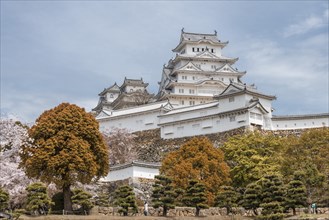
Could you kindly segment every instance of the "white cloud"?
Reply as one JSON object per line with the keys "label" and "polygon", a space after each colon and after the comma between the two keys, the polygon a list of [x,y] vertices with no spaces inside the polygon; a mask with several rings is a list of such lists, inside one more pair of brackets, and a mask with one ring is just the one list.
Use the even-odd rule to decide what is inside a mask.
{"label": "white cloud", "polygon": [[253,38],[253,43],[246,45],[239,53],[246,63],[248,74],[244,79],[256,84],[260,92],[276,95],[278,99],[274,104],[279,106],[277,114],[290,114],[304,112],[310,113],[327,111],[328,101],[328,49],[327,34],[318,34],[304,39],[301,41],[292,43],[287,47],[278,40],[270,39],[257,39]]}
{"label": "white cloud", "polygon": [[328,26],[328,17],[329,11],[327,8],[324,13],[321,15],[314,15],[310,16],[304,20],[296,24],[293,24],[288,27],[284,30],[283,35],[285,37],[289,37],[295,35],[304,34],[312,30],[327,26]]}

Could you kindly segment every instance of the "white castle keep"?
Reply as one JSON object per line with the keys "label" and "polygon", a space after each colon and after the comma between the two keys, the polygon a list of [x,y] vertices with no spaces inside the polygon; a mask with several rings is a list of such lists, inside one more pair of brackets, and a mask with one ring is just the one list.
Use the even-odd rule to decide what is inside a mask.
{"label": "white castle keep", "polygon": [[174,58],[169,60],[167,65],[164,65],[157,95],[149,94],[146,88],[149,84],[140,79],[124,79],[124,83],[120,86],[114,84],[100,93],[99,103],[93,110],[99,123],[101,132],[115,127],[127,129],[131,132],[160,128],[162,138],[167,139],[223,132],[241,127],[254,128],[266,130],[285,130],[324,127],[329,127],[329,113],[308,115],[280,116],[273,115],[272,102],[277,97],[259,92],[253,85],[246,85],[241,79],[247,72],[238,70],[234,65],[238,58],[230,58],[223,55],[222,51],[229,42],[222,42],[218,39],[217,32],[213,34],[187,33],[182,28],[180,43],[172,50],[176,54]]}

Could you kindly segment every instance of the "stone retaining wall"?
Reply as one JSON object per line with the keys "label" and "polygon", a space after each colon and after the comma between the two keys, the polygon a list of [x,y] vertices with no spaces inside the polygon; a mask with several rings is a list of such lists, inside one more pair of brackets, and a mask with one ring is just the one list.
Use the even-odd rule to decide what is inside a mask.
{"label": "stone retaining wall", "polygon": [[[171,217],[176,217],[185,216],[183,217],[195,216],[195,208],[189,207],[177,207],[174,209],[170,209],[168,212],[168,216]],[[202,209],[200,212],[200,216],[225,216],[226,214],[226,208],[211,207],[208,209]],[[118,207],[98,207],[98,213],[103,215],[112,216],[120,216],[120,213],[118,213]],[[237,208],[233,210],[234,214],[234,215],[245,216],[254,216],[253,212],[248,210],[246,210],[243,208]],[[152,216],[161,216],[162,214],[162,208],[158,208],[156,209],[152,207],[149,207],[149,215]],[[329,208],[318,208],[318,214],[329,214]],[[309,209],[307,208],[298,208],[300,209],[296,209],[297,213],[297,214],[308,213]],[[138,209],[138,213],[134,214],[137,216],[142,216],[143,214],[143,207],[139,207]]]}

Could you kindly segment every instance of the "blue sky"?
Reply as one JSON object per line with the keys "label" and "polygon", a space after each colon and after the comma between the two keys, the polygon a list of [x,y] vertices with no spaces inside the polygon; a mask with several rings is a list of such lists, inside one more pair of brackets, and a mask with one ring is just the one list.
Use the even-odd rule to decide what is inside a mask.
{"label": "blue sky", "polygon": [[63,102],[70,102],[83,107],[88,111],[95,107],[98,101],[98,93],[115,82],[121,84],[124,78],[142,78],[149,83],[148,90],[156,94],[161,77],[162,67],[174,54],[171,50],[178,44],[182,27],[187,32],[212,33],[216,30],[221,41],[229,41],[228,45],[223,51],[223,56],[240,57],[235,67],[248,73],[241,79],[248,84],[255,83],[259,91],[271,95],[276,95],[277,99],[273,104],[276,115],[322,113],[329,112],[328,101],[329,85],[328,72],[328,1],[312,1],[94,1],[1,1],[1,112],[17,115],[23,122],[33,122],[43,111],[54,107]]}

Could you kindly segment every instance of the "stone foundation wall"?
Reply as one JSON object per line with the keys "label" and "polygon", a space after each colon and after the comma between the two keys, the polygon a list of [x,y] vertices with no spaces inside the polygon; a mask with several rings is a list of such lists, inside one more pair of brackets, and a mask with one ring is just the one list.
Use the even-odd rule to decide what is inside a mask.
{"label": "stone foundation wall", "polygon": [[[172,217],[183,217],[195,216],[195,208],[189,207],[177,207],[174,209],[170,209],[167,216]],[[226,216],[226,208],[211,207],[208,209],[202,209],[200,212],[200,216]],[[98,207],[98,213],[103,215],[112,216],[121,216],[118,212],[119,207]],[[244,216],[251,217],[249,216],[254,216],[253,212],[249,210],[245,210],[244,208],[236,208],[233,210],[234,214],[235,215]],[[149,207],[149,215],[152,216],[161,216],[162,214],[162,208],[158,208],[156,209],[152,207]],[[318,214],[329,214],[329,208],[317,208]],[[300,209],[296,209],[297,213],[297,214],[308,213],[310,209],[306,208],[298,208]],[[142,216],[143,214],[143,207],[139,207],[138,209],[138,213],[134,214],[137,216]],[[128,214],[131,215],[132,213]]]}

